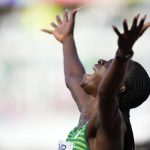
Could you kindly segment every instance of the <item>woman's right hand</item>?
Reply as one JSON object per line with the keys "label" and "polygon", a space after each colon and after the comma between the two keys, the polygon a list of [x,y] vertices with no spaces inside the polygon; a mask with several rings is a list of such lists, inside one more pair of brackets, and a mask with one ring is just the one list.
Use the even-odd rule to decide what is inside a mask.
{"label": "woman's right hand", "polygon": [[73,10],[70,15],[70,17],[68,17],[68,13],[66,10],[63,15],[63,19],[62,21],[59,15],[56,16],[56,20],[58,24],[54,24],[56,23],[52,22],[51,25],[54,29],[54,30],[43,29],[41,30],[47,33],[52,34],[53,34],[56,39],[60,42],[63,43],[66,38],[68,38],[68,37],[73,35],[75,21],[75,17],[77,12],[77,8],[76,10]]}

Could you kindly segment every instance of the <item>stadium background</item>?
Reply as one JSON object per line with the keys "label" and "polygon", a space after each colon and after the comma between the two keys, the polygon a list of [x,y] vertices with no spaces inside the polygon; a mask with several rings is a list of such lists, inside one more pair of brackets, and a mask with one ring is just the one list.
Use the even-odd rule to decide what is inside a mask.
{"label": "stadium background", "polygon": [[[57,145],[59,140],[65,139],[68,133],[78,122],[79,113],[75,104],[69,92],[65,86],[64,80],[63,67],[62,46],[50,35],[41,32],[41,28],[50,28],[50,22],[55,20],[56,14],[62,14],[65,9],[69,10],[73,8],[82,7],[78,13],[76,18],[75,37],[77,47],[79,55],[88,73],[92,73],[92,66],[100,58],[109,59],[113,57],[117,48],[117,38],[111,27],[112,24],[117,25],[121,29],[122,25],[121,23],[124,18],[128,18],[130,25],[132,20],[132,19],[137,13],[141,13],[141,15],[147,14],[147,21],[150,21],[150,2],[145,0],[73,0],[0,0],[0,150],[53,150],[57,149]],[[149,150],[150,134],[149,128],[150,124],[150,97],[143,105],[136,109],[131,111],[131,120],[137,146],[137,150]],[[138,61],[143,65],[150,75],[150,46],[149,42],[150,34],[150,29],[145,34],[136,44],[134,48],[135,53],[134,60]]]}

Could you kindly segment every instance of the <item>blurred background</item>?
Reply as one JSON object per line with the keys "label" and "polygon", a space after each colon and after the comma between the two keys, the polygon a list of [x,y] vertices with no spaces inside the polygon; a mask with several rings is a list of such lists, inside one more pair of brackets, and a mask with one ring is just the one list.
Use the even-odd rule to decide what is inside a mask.
{"label": "blurred background", "polygon": [[[96,63],[99,58],[109,59],[113,57],[117,48],[117,38],[111,27],[112,24],[117,25],[122,32],[122,22],[124,18],[128,18],[129,25],[131,23],[132,19],[137,13],[141,13],[142,16],[147,13],[147,21],[150,21],[150,4],[149,0],[75,0],[0,0],[0,150],[56,150],[59,140],[63,140],[66,139],[68,132],[77,125],[79,117],[79,112],[68,90],[65,85],[64,79],[63,68],[62,45],[55,40],[52,36],[40,31],[43,28],[50,28],[50,22],[55,20],[55,16],[58,14],[62,15],[63,11],[66,9],[70,10],[74,8],[82,7],[78,13],[76,18],[75,37],[77,47],[79,55],[88,73],[91,73],[93,64]],[[150,150],[150,133],[149,129],[150,125],[150,97],[145,103],[138,108],[131,111],[131,119],[137,147],[137,150]],[[135,54],[134,59],[142,64],[150,76],[150,47],[149,43],[150,39],[150,29],[145,34],[136,44],[134,48]]]}

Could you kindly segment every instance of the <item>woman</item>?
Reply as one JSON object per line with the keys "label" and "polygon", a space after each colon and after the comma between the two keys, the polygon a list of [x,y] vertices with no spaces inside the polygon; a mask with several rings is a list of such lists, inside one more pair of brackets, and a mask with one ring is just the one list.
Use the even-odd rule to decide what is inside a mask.
{"label": "woman", "polygon": [[60,16],[56,16],[57,24],[53,23],[51,24],[54,28],[54,30],[43,29],[43,31],[54,35],[56,39],[63,44],[64,66],[65,79],[67,87],[69,88],[73,97],[76,102],[81,113],[79,122],[78,126],[71,131],[68,136],[67,140],[65,142],[61,141],[59,144],[59,150],[134,150],[134,140],[129,118],[129,113],[130,109],[138,106],[147,99],[150,93],[150,79],[148,75],[142,66],[136,62],[132,60],[133,52],[132,48],[134,44],[141,35],[147,30],[150,25],[150,22],[145,24],[146,15],[141,19],[139,24],[137,24],[139,17],[139,13],[134,19],[131,27],[129,30],[126,18],[123,22],[124,33],[121,34],[117,28],[114,25],[113,28],[118,37],[118,49],[114,58],[114,59],[107,61],[100,59],[97,64],[94,65],[94,74],[91,75],[85,74],[85,70],[79,59],[76,48],[73,36],[74,27],[75,21],[75,17],[77,10],[71,12],[70,19],[67,12],[64,13],[63,20],[61,20]]}

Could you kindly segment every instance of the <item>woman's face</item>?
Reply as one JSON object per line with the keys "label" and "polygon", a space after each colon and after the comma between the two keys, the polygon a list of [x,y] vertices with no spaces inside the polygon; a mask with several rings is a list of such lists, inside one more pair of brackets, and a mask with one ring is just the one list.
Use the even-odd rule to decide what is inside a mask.
{"label": "woman's face", "polygon": [[90,75],[91,74],[84,74],[83,78],[80,84],[80,85],[84,90],[87,94],[96,94],[97,92],[98,87],[101,81],[105,75],[112,61],[112,60],[107,61],[100,59],[99,61],[98,59],[98,64],[95,64],[93,67],[94,73]]}

